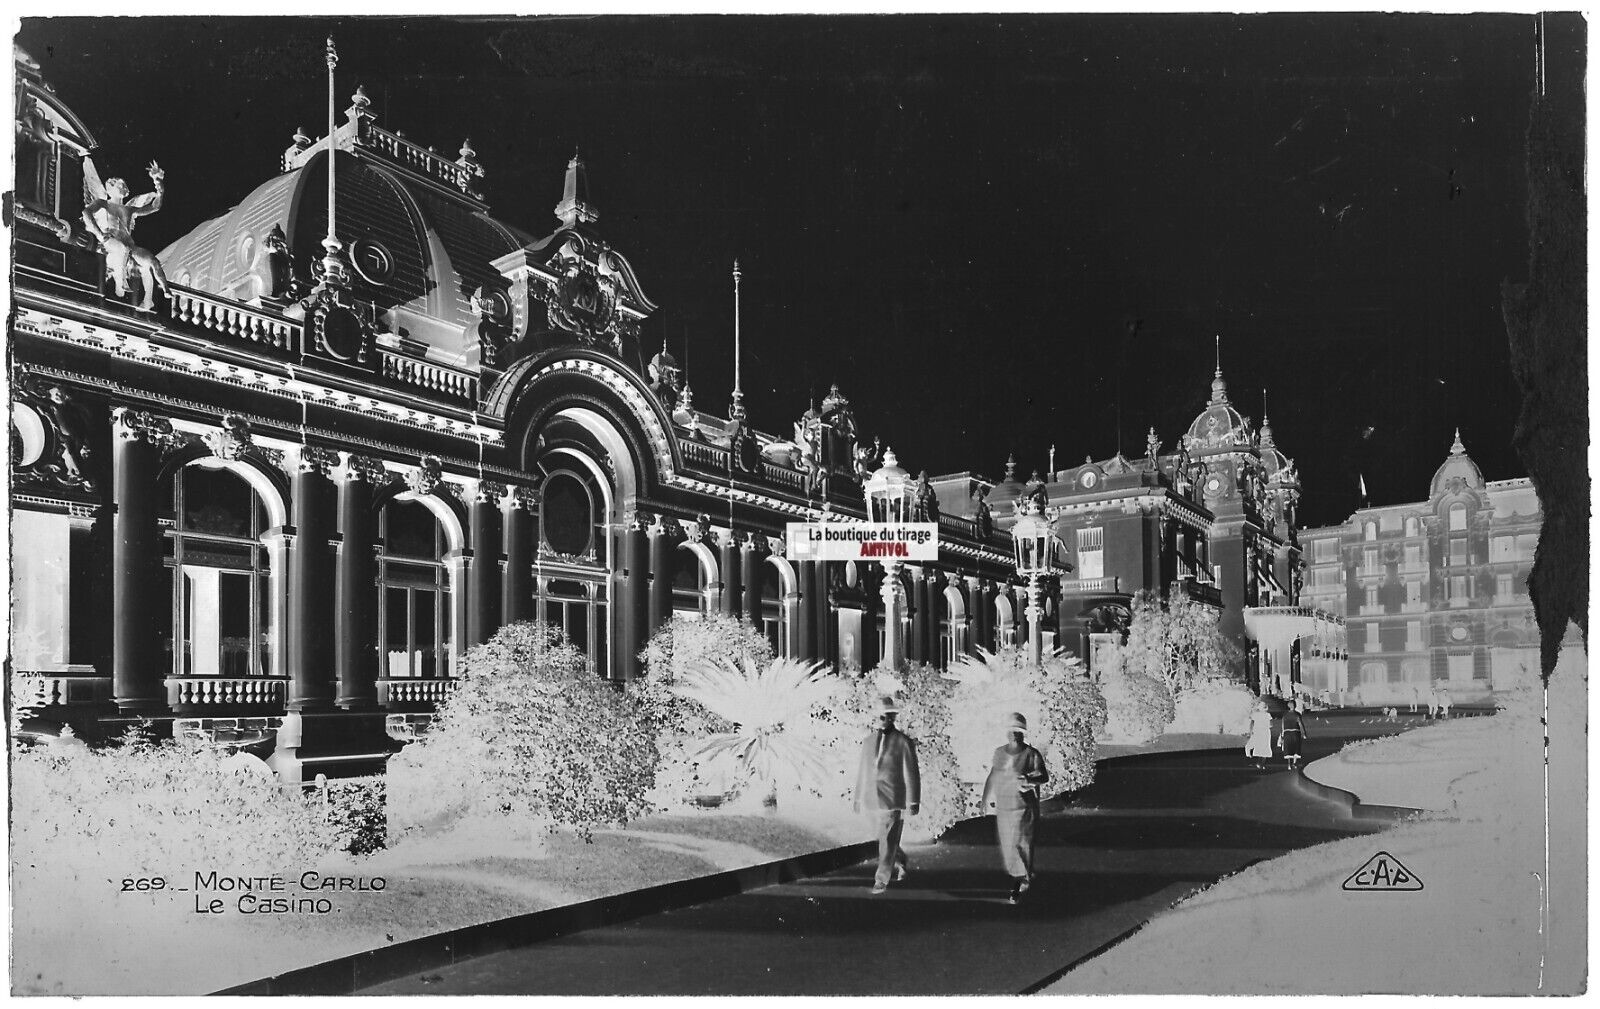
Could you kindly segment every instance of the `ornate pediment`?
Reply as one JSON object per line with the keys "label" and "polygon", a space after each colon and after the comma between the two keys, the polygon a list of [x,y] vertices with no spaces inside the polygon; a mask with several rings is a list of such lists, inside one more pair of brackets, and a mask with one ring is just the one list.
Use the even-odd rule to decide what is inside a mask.
{"label": "ornate pediment", "polygon": [[643,293],[632,270],[624,258],[601,241],[573,231],[565,239],[545,263],[545,275],[534,296],[544,302],[549,329],[573,335],[582,344],[610,349],[620,354],[625,342],[636,340],[640,321],[656,308]]}

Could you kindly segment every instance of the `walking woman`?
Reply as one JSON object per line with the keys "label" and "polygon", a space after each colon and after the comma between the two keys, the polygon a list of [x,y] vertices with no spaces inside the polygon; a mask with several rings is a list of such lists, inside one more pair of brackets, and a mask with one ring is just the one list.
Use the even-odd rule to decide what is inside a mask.
{"label": "walking woman", "polygon": [[1304,722],[1299,707],[1298,700],[1292,702],[1282,717],[1282,727],[1280,733],[1281,748],[1290,768],[1294,769],[1298,767],[1301,758],[1305,732]]}
{"label": "walking woman", "polygon": [[1012,883],[1009,895],[1010,903],[1017,904],[1022,893],[1029,889],[1033,876],[1034,832],[1039,810],[1039,786],[1050,778],[1041,753],[1023,740],[1028,725],[1022,713],[1012,713],[1007,720],[1008,742],[995,750],[983,793],[984,808],[995,813],[1001,858]]}
{"label": "walking woman", "polygon": [[1245,747],[1245,755],[1253,761],[1256,768],[1263,771],[1266,767],[1266,762],[1273,757],[1272,734],[1272,717],[1264,699],[1257,699],[1251,713],[1248,736]]}

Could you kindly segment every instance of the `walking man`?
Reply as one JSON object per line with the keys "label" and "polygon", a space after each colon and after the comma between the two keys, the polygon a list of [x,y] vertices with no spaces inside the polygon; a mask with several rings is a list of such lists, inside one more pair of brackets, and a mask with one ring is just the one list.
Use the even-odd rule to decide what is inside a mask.
{"label": "walking man", "polygon": [[1033,875],[1034,831],[1039,811],[1039,786],[1050,778],[1042,754],[1023,740],[1028,725],[1022,713],[1012,713],[1007,720],[1008,742],[995,750],[983,793],[984,808],[995,813],[1000,853],[1005,869],[1012,881],[1008,900],[1015,905],[1031,885]]}
{"label": "walking man", "polygon": [[906,815],[918,815],[920,807],[920,775],[914,740],[895,727],[898,704],[891,697],[883,696],[879,705],[879,726],[864,740],[858,770],[854,805],[857,812],[866,812],[876,819],[879,853],[872,894],[884,893],[891,879],[902,881],[908,873],[908,862],[900,844]]}

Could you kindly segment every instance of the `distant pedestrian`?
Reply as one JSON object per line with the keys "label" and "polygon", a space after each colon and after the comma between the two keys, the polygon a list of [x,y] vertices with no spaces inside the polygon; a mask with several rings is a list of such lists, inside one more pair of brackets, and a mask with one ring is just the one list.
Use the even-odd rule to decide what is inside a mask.
{"label": "distant pedestrian", "polygon": [[871,893],[884,893],[891,879],[902,881],[908,873],[908,861],[900,844],[906,815],[918,815],[920,808],[920,775],[915,741],[895,727],[898,706],[892,697],[884,696],[879,702],[878,726],[864,741],[859,763],[854,803],[855,810],[874,816],[880,853]]}
{"label": "distant pedestrian", "polygon": [[1449,719],[1452,700],[1448,687],[1441,687],[1439,694],[1440,716],[1445,719]]}
{"label": "distant pedestrian", "polygon": [[1263,771],[1266,767],[1266,761],[1273,757],[1272,730],[1272,718],[1264,699],[1257,699],[1250,715],[1249,732],[1245,747],[1245,755],[1252,759],[1257,769]]}
{"label": "distant pedestrian", "polygon": [[1411,699],[1409,709],[1409,713],[1416,713],[1420,697],[1420,687],[1416,685],[1412,685],[1410,689]]}
{"label": "distant pedestrian", "polygon": [[1000,852],[1005,870],[1013,879],[1008,900],[1015,904],[1030,887],[1033,877],[1034,833],[1040,805],[1039,787],[1050,778],[1043,758],[1038,750],[1025,742],[1026,718],[1020,713],[1012,713],[1005,724],[1010,740],[994,751],[991,767],[983,789],[983,807],[995,813]]}
{"label": "distant pedestrian", "polygon": [[1428,697],[1428,718],[1433,720],[1437,715],[1439,704],[1439,692],[1436,685],[1431,685]]}
{"label": "distant pedestrian", "polygon": [[1280,735],[1281,748],[1290,768],[1297,769],[1301,759],[1305,734],[1304,721],[1297,702],[1292,702],[1290,706],[1283,714]]}

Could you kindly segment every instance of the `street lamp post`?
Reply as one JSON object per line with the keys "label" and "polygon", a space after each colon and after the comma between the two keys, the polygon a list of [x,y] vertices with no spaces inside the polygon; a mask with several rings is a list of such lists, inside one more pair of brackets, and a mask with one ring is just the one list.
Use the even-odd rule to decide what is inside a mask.
{"label": "street lamp post", "polygon": [[[899,467],[892,449],[886,449],[883,456],[883,465],[867,479],[865,488],[870,520],[878,522],[903,523],[911,514],[915,490],[907,472]],[[901,638],[901,602],[898,577],[899,559],[883,557],[879,559],[884,569],[881,597],[884,605],[885,640],[883,662],[890,669],[899,669],[904,650]]]}
{"label": "street lamp post", "polygon": [[1027,580],[1028,587],[1029,653],[1030,661],[1036,666],[1042,664],[1042,628],[1043,614],[1041,580],[1051,569],[1051,558],[1054,535],[1051,525],[1041,513],[1042,509],[1039,501],[1032,497],[1023,498],[1023,511],[1011,530],[1018,576]]}

